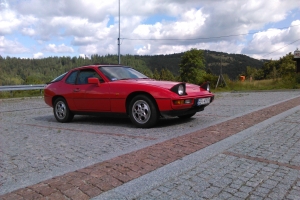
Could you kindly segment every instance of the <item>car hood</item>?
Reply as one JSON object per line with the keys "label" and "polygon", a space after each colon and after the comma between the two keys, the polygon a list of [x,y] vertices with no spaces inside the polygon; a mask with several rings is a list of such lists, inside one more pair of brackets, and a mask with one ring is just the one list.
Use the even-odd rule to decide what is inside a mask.
{"label": "car hood", "polygon": [[[166,89],[170,89],[175,85],[182,83],[183,82],[167,81],[158,81],[153,79],[149,79],[145,80],[143,79],[141,80],[139,79],[134,80],[137,81],[134,83],[145,84],[150,85]],[[200,86],[198,85],[187,83],[186,84],[186,90],[187,92],[198,91],[200,90]],[[130,81],[132,80],[127,80]]]}

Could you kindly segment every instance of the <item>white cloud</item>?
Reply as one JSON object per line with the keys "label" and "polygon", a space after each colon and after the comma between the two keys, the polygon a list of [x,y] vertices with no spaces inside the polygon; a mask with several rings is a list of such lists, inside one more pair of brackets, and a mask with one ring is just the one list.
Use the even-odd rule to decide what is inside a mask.
{"label": "white cloud", "polygon": [[29,50],[23,46],[23,45],[16,41],[6,40],[4,36],[0,36],[0,53],[16,54],[28,52]]}
{"label": "white cloud", "polygon": [[[29,26],[37,22],[37,18],[31,15],[25,16],[18,14],[18,12],[14,10],[12,10],[6,1],[1,1],[0,6],[0,35],[6,35],[11,34],[15,31],[17,31],[20,27]],[[23,28],[21,32],[25,34],[27,34],[32,35],[32,34],[34,30],[31,28]]]}
{"label": "white cloud", "polygon": [[[300,26],[292,26],[295,25],[300,24],[300,20],[299,20],[292,22],[291,27],[284,29],[274,29],[274,28],[254,34],[252,39],[248,46],[243,49],[242,52],[246,54],[254,54],[256,58],[269,58],[274,57],[274,55],[279,58],[279,55],[284,55],[295,50],[295,46],[291,46],[287,45],[299,39],[300,30]],[[276,54],[269,55],[270,52],[274,52]],[[268,57],[263,57],[266,56]]]}
{"label": "white cloud", "polygon": [[[121,40],[121,54],[161,54],[181,52],[194,48],[206,49],[231,53],[242,53],[254,56],[270,52],[280,46],[289,44],[299,36],[300,28],[293,27],[281,30],[273,27],[283,27],[282,23],[295,17],[292,25],[300,24],[299,16],[300,6],[298,0],[276,0],[272,1],[254,0],[241,1],[237,0],[191,0],[187,1],[177,0],[155,0],[139,1],[121,0],[121,38],[127,38]],[[21,35],[27,37],[36,42],[36,48],[43,52],[76,54],[117,54],[118,22],[118,0],[107,1],[77,0],[44,1],[40,0],[14,1],[0,1],[0,35]],[[295,44],[278,52],[276,56],[281,55],[289,48],[295,48]],[[26,39],[16,40],[30,48]],[[260,31],[251,38],[247,33]],[[44,43],[50,44],[45,48],[41,48]],[[219,36],[237,35],[233,37],[221,37]],[[139,39],[159,39],[157,40],[137,40]],[[8,53],[7,49],[2,49],[3,53]],[[173,39],[187,39],[185,40],[171,40]],[[63,44],[57,46],[57,42]],[[204,39],[192,40],[196,38]]]}
{"label": "white cloud", "polygon": [[33,54],[33,58],[35,59],[39,59],[44,57],[44,54],[42,52],[38,52],[38,53]]}
{"label": "white cloud", "polygon": [[18,28],[19,25],[20,27],[21,22],[17,17],[15,12],[8,10],[1,10],[0,15],[0,35],[6,35],[11,33]]}
{"label": "white cloud", "polygon": [[55,53],[70,53],[74,52],[73,48],[71,47],[69,47],[64,44],[62,44],[57,46],[54,44],[50,44],[44,49],[47,51]]}
{"label": "white cloud", "polygon": [[[117,47],[114,45],[109,45],[105,46],[93,44],[91,44],[89,45],[80,47],[79,49],[79,53],[80,52],[86,55],[99,54],[99,55],[112,54],[116,54]],[[106,53],[103,53],[104,52]]]}
{"label": "white cloud", "polygon": [[51,18],[60,16],[77,17],[85,19],[87,18],[92,21],[96,22],[105,18],[108,13],[116,14],[118,10],[117,9],[117,0],[111,1],[105,1],[83,0],[67,0],[53,1],[31,0],[21,1],[16,5],[16,9],[23,15],[29,15],[33,13],[39,18]]}
{"label": "white cloud", "polygon": [[229,53],[240,53],[242,49],[245,46],[241,45],[238,45],[230,42],[222,41],[223,42],[207,43],[198,43],[187,45],[159,45],[161,46],[156,45],[152,45],[151,48],[145,46],[137,49],[136,52],[139,54],[143,55],[160,54],[164,55],[166,54],[170,54],[187,51],[193,48],[195,48],[199,49],[217,51]]}
{"label": "white cloud", "polygon": [[25,35],[32,36],[34,36],[36,32],[35,31],[34,29],[30,28],[23,28],[21,32]]}
{"label": "white cloud", "polygon": [[207,16],[203,14],[201,10],[191,9],[182,14],[175,22],[171,22],[165,21],[162,23],[158,22],[152,25],[147,25],[143,24],[139,25],[133,30],[133,34],[135,34],[140,38],[163,39],[172,39],[183,38],[181,39],[195,38],[199,37],[199,33],[201,33],[201,27],[203,26]]}
{"label": "white cloud", "polygon": [[94,38],[96,37],[77,37],[75,36],[72,42],[73,45],[79,46],[83,46],[89,44],[95,43],[98,41]]}
{"label": "white cloud", "polygon": [[4,0],[1,0],[0,3],[0,9],[5,9],[9,8],[9,4]]}

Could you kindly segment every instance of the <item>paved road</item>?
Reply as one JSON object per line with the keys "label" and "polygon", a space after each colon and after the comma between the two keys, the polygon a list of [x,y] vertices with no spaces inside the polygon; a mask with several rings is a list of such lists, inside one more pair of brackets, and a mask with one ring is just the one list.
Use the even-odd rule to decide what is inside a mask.
{"label": "paved road", "polygon": [[289,199],[291,200],[300,199],[300,106],[299,106],[266,121],[210,146],[209,148],[201,150],[188,156],[181,160],[175,162],[135,180],[102,194],[94,199],[134,199],[138,200],[155,199],[221,199]]}
{"label": "paved road", "polygon": [[[197,114],[193,119],[184,121],[177,119],[161,120],[158,126],[152,129],[138,129],[133,127],[129,120],[119,119],[118,120],[84,116],[76,117],[73,123],[67,124],[60,124],[55,121],[51,109],[46,106],[42,99],[28,99],[0,100],[0,155],[0,195],[8,193],[20,188],[29,187],[34,184],[59,176],[63,176],[67,173],[110,160],[119,156],[142,149],[186,135],[190,133],[210,127],[278,103],[282,102],[300,95],[300,91],[292,91],[288,92],[246,93],[218,93],[216,100],[203,112]],[[257,140],[263,144],[255,148],[255,140],[244,146],[233,146],[237,149],[228,149],[212,158],[212,163],[221,160],[231,160],[238,163],[249,158],[260,158],[259,150],[263,154],[265,149],[270,152],[262,158],[268,161],[269,155],[276,157],[272,150],[276,151],[276,146],[261,139]],[[279,157],[273,164],[282,167],[282,160],[289,160],[289,165],[299,167],[299,139],[299,134],[294,146],[281,147],[282,149],[292,149],[285,157]],[[143,190],[143,194],[134,193],[134,198],[157,198],[153,193],[160,193],[159,187],[164,187],[164,183],[156,184],[149,190]],[[158,196],[168,198],[169,190]],[[173,190],[180,191],[177,187],[185,187],[180,185],[169,188]],[[299,188],[299,177],[293,187]],[[103,189],[99,198],[105,197],[108,193],[103,193]],[[254,159],[250,160],[252,162],[265,163]],[[185,175],[189,177],[189,170],[187,170]],[[297,110],[293,116],[297,119]],[[299,121],[295,121],[293,124],[299,125]],[[281,138],[278,132],[275,138]],[[287,141],[294,141],[296,138],[291,138]],[[127,183],[115,189],[125,187]],[[293,192],[287,194],[292,198]],[[299,126],[295,126],[295,130],[299,130]],[[91,196],[97,196],[95,191]],[[156,170],[150,168],[149,172]],[[277,123],[270,127],[276,127]],[[189,196],[180,195],[184,198]],[[216,168],[217,172],[221,168]],[[215,165],[211,164],[210,168]]]}

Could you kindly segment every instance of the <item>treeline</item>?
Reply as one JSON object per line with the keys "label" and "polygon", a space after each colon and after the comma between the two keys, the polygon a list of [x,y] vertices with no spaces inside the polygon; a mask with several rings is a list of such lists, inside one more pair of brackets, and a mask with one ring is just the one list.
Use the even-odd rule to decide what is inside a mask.
{"label": "treeline", "polygon": [[[71,69],[76,67],[98,63],[114,64],[118,63],[118,55],[107,55],[103,56],[97,55],[92,55],[86,58],[80,57],[51,57],[40,59],[24,59],[12,57],[0,57],[0,85],[40,84],[48,82],[59,75]],[[260,61],[244,55],[236,54],[230,54],[212,51],[203,50],[204,66],[207,76],[214,80],[221,72],[232,80],[236,80],[241,75],[250,76],[257,80],[269,78],[278,78],[286,75],[295,72],[295,63],[293,60],[293,55],[290,53],[276,61]],[[121,63],[132,67],[152,78],[168,80],[180,80],[180,63],[184,54],[185,53],[176,53],[178,54],[142,56],[136,55],[121,55]]]}
{"label": "treeline", "polygon": [[[222,74],[227,74],[229,78],[233,80],[238,78],[238,76],[246,71],[248,65],[253,68],[258,69],[263,68],[264,62],[250,57],[245,55],[237,54],[231,54],[206,50],[203,50],[206,69],[208,73],[215,75],[219,75],[222,69]],[[175,53],[177,54],[161,55],[135,56],[142,59],[151,70],[152,72],[156,69],[159,71],[166,69],[170,70],[173,74],[175,76],[179,75],[179,65],[182,57],[185,53]]]}
{"label": "treeline", "polygon": [[[4,58],[0,56],[0,85],[9,85],[32,84],[40,84],[48,82],[59,75],[73,68],[81,66],[88,65],[96,63],[101,63],[114,64],[118,63],[118,59],[117,55],[107,55],[105,56],[93,55],[89,58],[75,57],[51,57],[40,59],[24,59],[12,57],[8,57]],[[151,70],[147,67],[144,61],[135,57],[136,56],[127,55],[122,57],[122,62],[127,65],[132,66],[138,70],[148,75],[152,74]]]}
{"label": "treeline", "polygon": [[296,62],[293,60],[294,56],[292,53],[290,53],[283,57],[282,57],[278,60],[271,60],[267,62],[265,62],[262,68],[254,68],[250,66],[247,66],[245,73],[241,73],[247,77],[251,77],[256,80],[271,79],[285,78],[289,78],[294,77],[293,75],[295,74],[296,70]]}

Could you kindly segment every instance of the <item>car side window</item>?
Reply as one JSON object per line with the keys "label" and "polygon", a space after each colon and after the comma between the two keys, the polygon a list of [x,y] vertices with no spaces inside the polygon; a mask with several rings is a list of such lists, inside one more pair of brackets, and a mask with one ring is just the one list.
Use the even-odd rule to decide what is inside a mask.
{"label": "car side window", "polygon": [[68,77],[66,80],[66,83],[69,84],[75,84],[77,75],[78,73],[78,71],[73,71]]}
{"label": "car side window", "polygon": [[102,78],[101,78],[97,72],[92,69],[88,69],[86,70],[82,70],[80,71],[78,76],[77,79],[77,84],[88,84],[88,78],[94,77],[99,79],[100,82],[104,82]]}

